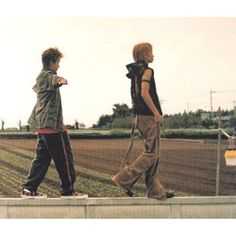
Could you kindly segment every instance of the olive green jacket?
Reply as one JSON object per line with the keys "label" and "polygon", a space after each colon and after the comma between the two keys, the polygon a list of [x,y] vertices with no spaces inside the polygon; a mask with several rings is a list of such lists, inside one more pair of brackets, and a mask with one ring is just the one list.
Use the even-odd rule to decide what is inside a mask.
{"label": "olive green jacket", "polygon": [[41,128],[52,128],[59,131],[63,131],[64,129],[62,109],[60,92],[59,89],[60,85],[59,84],[59,78],[56,74],[51,71],[47,69],[43,69],[38,76],[36,80],[36,84],[34,85],[33,89],[37,94],[37,101],[35,106],[28,121],[30,126],[37,130]]}

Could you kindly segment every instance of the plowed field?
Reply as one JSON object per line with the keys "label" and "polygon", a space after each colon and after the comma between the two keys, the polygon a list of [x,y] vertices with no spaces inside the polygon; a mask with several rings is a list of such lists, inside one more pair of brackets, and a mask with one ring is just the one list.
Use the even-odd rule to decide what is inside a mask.
{"label": "plowed field", "polygon": [[[167,189],[172,189],[182,194],[207,195],[215,195],[216,164],[217,156],[217,147],[216,143],[199,141],[173,140],[162,140],[161,145],[160,176],[161,181]],[[87,192],[90,196],[105,197],[124,196],[122,191],[112,183],[111,178],[119,169],[120,161],[123,157],[127,149],[129,143],[129,139],[115,139],[109,140],[71,140],[72,149],[74,154],[75,163],[77,175],[76,188],[83,192]],[[36,140],[32,140],[0,139],[0,188],[1,196],[10,197],[19,197],[20,185],[24,182],[34,155]],[[221,161],[220,190],[220,195],[232,195],[236,194],[236,167],[229,167],[225,165],[225,161],[223,155],[225,146],[222,145]],[[49,197],[58,197],[60,185],[58,176],[53,163],[52,163],[44,181],[40,186],[40,191],[47,193]],[[131,156],[131,160],[138,156],[142,151],[142,140],[135,140]],[[145,196],[145,187],[141,178],[136,188],[137,196]]]}

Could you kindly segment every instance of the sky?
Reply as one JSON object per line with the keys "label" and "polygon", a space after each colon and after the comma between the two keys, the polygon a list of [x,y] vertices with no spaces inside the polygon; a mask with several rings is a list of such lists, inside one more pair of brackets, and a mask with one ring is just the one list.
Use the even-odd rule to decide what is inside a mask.
{"label": "sky", "polygon": [[235,63],[236,47],[236,17],[174,16],[157,16],[153,15],[129,16],[109,15],[101,16],[68,14],[62,15],[25,15],[3,16],[0,25],[1,36],[0,45],[1,84],[0,89],[0,119],[5,121],[5,127],[17,127],[19,119],[25,125],[36,101],[36,95],[32,89],[36,78],[42,68],[41,55],[44,50],[50,47],[56,47],[64,54],[57,74],[69,80],[67,85],[60,88],[62,100],[64,119],[64,124],[74,124],[75,120],[89,127],[96,123],[102,114],[112,114],[112,106],[117,103],[125,103],[131,108],[130,87],[130,80],[126,78],[126,64],[133,62],[132,51],[134,45],[141,42],[150,42],[153,46],[154,62],[148,65],[154,69],[157,91],[162,104],[163,114],[172,114],[187,111],[194,111],[201,109],[211,111],[210,91],[212,91],[212,104],[213,110],[217,110],[219,106],[223,109],[233,109],[236,102],[236,88],[234,88],[236,71]]}

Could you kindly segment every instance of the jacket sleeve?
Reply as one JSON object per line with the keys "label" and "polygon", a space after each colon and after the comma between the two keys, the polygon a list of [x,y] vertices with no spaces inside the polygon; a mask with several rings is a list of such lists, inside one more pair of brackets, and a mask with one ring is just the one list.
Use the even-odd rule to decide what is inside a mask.
{"label": "jacket sleeve", "polygon": [[52,73],[49,73],[46,77],[45,79],[47,80],[47,90],[54,90],[59,87],[60,87],[59,83],[60,77]]}

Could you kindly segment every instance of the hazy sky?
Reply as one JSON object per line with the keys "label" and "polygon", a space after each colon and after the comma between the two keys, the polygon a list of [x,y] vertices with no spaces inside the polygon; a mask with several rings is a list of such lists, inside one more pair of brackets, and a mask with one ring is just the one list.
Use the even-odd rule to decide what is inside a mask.
{"label": "hazy sky", "polygon": [[102,114],[112,114],[112,104],[119,103],[125,103],[131,106],[130,93],[130,82],[125,75],[127,73],[125,65],[133,61],[132,56],[132,49],[135,44],[141,42],[149,42],[153,45],[154,61],[150,66],[155,70],[155,76],[158,94],[162,102],[163,110],[165,114],[187,111],[195,111],[199,109],[210,110],[210,90],[217,91],[213,94],[213,107],[215,111],[220,106],[224,109],[232,109],[236,98],[236,88],[234,88],[236,71],[235,63],[236,47],[236,18],[202,18],[134,17],[130,18],[118,17],[29,17],[9,18],[0,24],[1,37],[0,51],[1,77],[0,96],[0,119],[4,119],[6,127],[16,126],[19,119],[25,125],[36,101],[36,96],[32,89],[35,80],[42,67],[41,62],[41,52],[49,47],[58,47],[64,54],[58,74],[66,78],[70,84],[61,88],[65,124],[73,124],[75,119],[86,124],[87,127],[96,123]]}
{"label": "hazy sky", "polygon": [[231,91],[213,93],[213,108],[220,106],[225,109],[233,109],[233,102],[236,98],[233,83],[236,72],[235,62],[236,48],[236,18],[122,18],[77,18],[62,17],[52,18],[27,18],[11,19],[1,26],[1,77],[5,80],[0,92],[0,118],[5,120],[6,124],[15,125],[19,119],[25,124],[37,98],[32,89],[36,77],[41,69],[41,52],[48,47],[58,47],[64,54],[58,74],[68,79],[69,85],[61,88],[65,123],[73,123],[75,119],[89,126],[96,122],[101,114],[112,114],[112,104],[117,103],[125,103],[131,106],[129,89],[130,81],[125,77],[126,71],[125,64],[132,62],[132,48],[134,44],[145,41],[152,43],[155,59],[150,66],[154,68],[157,88],[163,107],[164,113],[168,114],[190,110],[203,109],[210,110],[210,90],[217,91]]}

